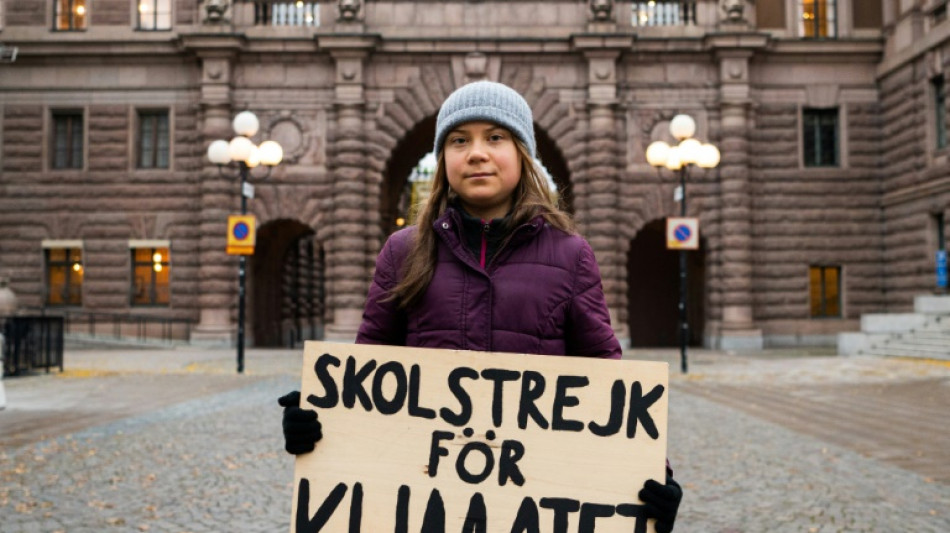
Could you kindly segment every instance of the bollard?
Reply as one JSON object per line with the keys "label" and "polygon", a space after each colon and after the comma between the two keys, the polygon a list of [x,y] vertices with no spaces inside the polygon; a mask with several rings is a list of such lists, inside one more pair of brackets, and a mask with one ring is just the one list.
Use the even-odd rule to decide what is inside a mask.
{"label": "bollard", "polygon": [[2,333],[0,333],[0,410],[5,409],[6,403],[6,399],[4,387],[3,383],[3,379],[5,363],[4,356],[4,337]]}

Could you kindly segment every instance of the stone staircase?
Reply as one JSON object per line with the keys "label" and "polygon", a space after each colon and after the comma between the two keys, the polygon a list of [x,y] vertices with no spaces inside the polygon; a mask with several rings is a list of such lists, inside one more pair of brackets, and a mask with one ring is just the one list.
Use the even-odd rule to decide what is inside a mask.
{"label": "stone staircase", "polygon": [[861,332],[842,333],[838,335],[838,355],[876,355],[950,360],[950,296],[933,296],[927,295],[915,297],[913,313],[871,314],[861,316]]}

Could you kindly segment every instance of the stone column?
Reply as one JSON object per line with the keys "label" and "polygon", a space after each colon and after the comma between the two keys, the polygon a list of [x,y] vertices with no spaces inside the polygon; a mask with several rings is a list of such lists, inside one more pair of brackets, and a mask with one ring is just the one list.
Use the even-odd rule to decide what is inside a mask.
{"label": "stone column", "polygon": [[588,44],[592,47],[585,52],[589,70],[588,79],[589,89],[587,102],[588,128],[587,148],[588,162],[582,186],[577,187],[583,195],[582,231],[594,250],[601,273],[605,295],[613,327],[618,337],[624,339],[629,337],[627,323],[624,319],[626,305],[625,262],[621,250],[625,249],[617,227],[621,172],[622,165],[617,137],[618,123],[616,115],[617,101],[617,88],[616,65],[620,52],[600,38]]}
{"label": "stone column", "polygon": [[[232,309],[236,306],[238,269],[237,258],[226,255],[227,216],[237,211],[235,201],[239,196],[237,181],[222,174],[202,155],[199,225],[200,230],[198,284],[199,322],[192,331],[191,340],[193,344],[216,346],[232,346],[236,337],[236,325],[232,320]],[[195,49],[201,63],[200,112],[199,125],[203,149],[214,139],[231,139],[235,134],[231,125],[232,105],[231,99],[234,62],[241,43],[232,34],[185,36],[185,47]]]}
{"label": "stone column", "polygon": [[368,250],[377,248],[368,242],[376,235],[376,218],[369,208],[376,209],[376,203],[369,200],[371,195],[378,195],[380,191],[370,190],[367,166],[367,140],[364,131],[364,112],[366,107],[363,84],[363,64],[375,42],[371,37],[341,35],[320,39],[320,46],[330,48],[336,65],[334,115],[328,128],[331,133],[328,142],[328,168],[332,181],[333,212],[331,233],[327,245],[327,275],[328,297],[332,312],[331,322],[326,328],[327,339],[346,341],[354,340],[359,326],[372,272],[374,257]]}
{"label": "stone column", "polygon": [[749,180],[749,162],[748,143],[750,123],[747,116],[750,108],[748,66],[753,51],[735,47],[718,52],[721,78],[721,138],[719,144],[722,157],[719,169],[721,180],[721,210],[722,268],[720,282],[723,288],[721,325],[719,347],[728,350],[754,350],[763,348],[762,330],[755,325],[752,290],[753,282],[752,257],[752,198]]}

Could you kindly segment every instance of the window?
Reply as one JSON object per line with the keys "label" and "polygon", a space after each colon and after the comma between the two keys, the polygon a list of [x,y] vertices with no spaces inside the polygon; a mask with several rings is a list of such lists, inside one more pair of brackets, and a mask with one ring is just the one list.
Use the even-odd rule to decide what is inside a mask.
{"label": "window", "polygon": [[841,317],[841,266],[809,266],[810,286],[810,316],[814,318],[833,317]]}
{"label": "window", "polygon": [[838,108],[821,109],[807,108],[803,110],[802,126],[803,130],[803,158],[805,167],[816,167],[837,166],[839,162],[838,135]]}
{"label": "window", "polygon": [[82,261],[82,247],[51,247],[45,249],[46,280],[45,287],[46,296],[45,301],[48,306],[78,306],[82,304],[82,286],[84,274],[84,267]]}
{"label": "window", "polygon": [[170,282],[169,247],[144,246],[131,248],[132,267],[131,305],[168,305],[170,300]]}
{"label": "window", "polygon": [[54,30],[67,31],[86,30],[88,18],[87,0],[53,0],[54,10]]}
{"label": "window", "polygon": [[81,111],[55,111],[52,116],[52,156],[51,167],[55,169],[81,169],[83,165],[83,115]]}
{"label": "window", "polygon": [[934,106],[935,142],[935,148],[940,149],[947,147],[947,128],[946,115],[947,111],[945,102],[944,85],[944,77],[942,75],[934,77],[931,81],[931,89]]}
{"label": "window", "polygon": [[137,29],[153,31],[158,30],[167,30],[171,28],[171,0],[137,0]]}
{"label": "window", "polygon": [[804,37],[809,38],[832,38],[836,37],[836,0],[799,0],[799,11],[800,15],[799,24],[799,34]]}
{"label": "window", "polygon": [[138,141],[138,168],[169,168],[169,115],[167,111],[140,111],[138,117],[139,130]]}

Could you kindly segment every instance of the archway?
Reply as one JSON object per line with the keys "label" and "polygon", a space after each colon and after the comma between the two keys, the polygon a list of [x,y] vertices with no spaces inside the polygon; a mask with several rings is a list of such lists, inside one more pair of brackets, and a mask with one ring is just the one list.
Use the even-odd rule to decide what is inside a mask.
{"label": "archway", "polygon": [[[678,306],[679,298],[679,252],[666,249],[666,222],[664,218],[646,224],[631,242],[627,258],[628,320],[631,347],[670,347],[679,346],[678,326],[679,318]],[[689,344],[693,346],[702,345],[705,322],[705,245],[701,239],[700,250],[687,252],[688,294],[687,309],[690,332]]]}
{"label": "archway", "polygon": [[325,266],[323,249],[314,239],[314,230],[297,221],[284,219],[269,222],[258,229],[256,251],[251,259],[249,268],[250,288],[249,292],[251,329],[254,347],[299,347],[303,340],[323,338],[323,318],[325,306]]}
{"label": "archway", "polygon": [[[412,220],[405,220],[409,206],[410,186],[409,179],[414,169],[423,157],[432,151],[435,137],[435,115],[426,118],[418,123],[396,144],[386,165],[381,192],[380,211],[380,221],[383,239],[401,227],[396,222],[401,218],[404,224],[412,224]],[[561,208],[573,214],[573,191],[567,164],[560,150],[552,138],[535,123],[535,133],[538,153],[538,157],[551,176],[559,192]]]}

